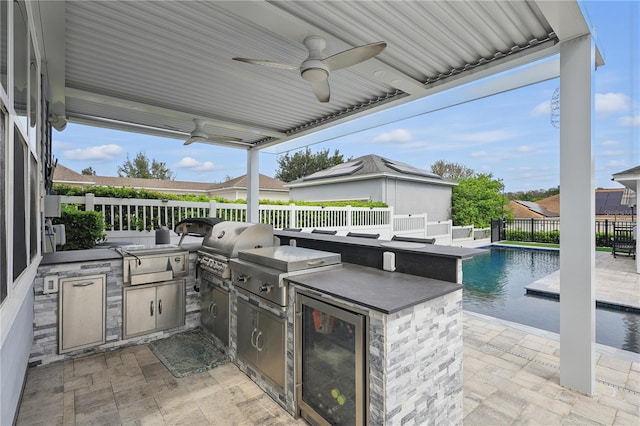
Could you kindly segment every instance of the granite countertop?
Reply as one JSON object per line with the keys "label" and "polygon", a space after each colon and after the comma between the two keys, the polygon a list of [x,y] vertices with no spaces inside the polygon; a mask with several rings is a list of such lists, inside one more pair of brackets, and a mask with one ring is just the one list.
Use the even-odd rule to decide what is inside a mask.
{"label": "granite countertop", "polygon": [[[90,249],[80,250],[59,251],[52,253],[44,253],[41,260],[40,265],[46,265],[81,262],[100,261],[119,259],[123,257],[120,252],[116,250],[117,245],[112,245],[114,246],[98,247]],[[187,250],[191,253],[195,252],[201,247],[201,243],[186,243],[181,246],[182,248]]]}
{"label": "granite countertop", "polygon": [[274,231],[274,235],[286,237],[293,239],[303,239],[327,242],[329,243],[351,245],[370,248],[377,248],[382,251],[405,252],[427,254],[433,256],[437,256],[462,259],[471,258],[479,254],[486,253],[486,249],[469,248],[430,244],[404,243],[406,242],[362,238],[333,235],[318,234],[307,232],[281,231]]}
{"label": "granite countertop", "polygon": [[327,294],[346,301],[387,314],[393,313],[412,306],[440,297],[463,288],[462,285],[434,279],[394,272],[390,272],[352,264],[343,263],[343,267],[338,269],[301,275],[288,278],[290,282],[318,292]]}

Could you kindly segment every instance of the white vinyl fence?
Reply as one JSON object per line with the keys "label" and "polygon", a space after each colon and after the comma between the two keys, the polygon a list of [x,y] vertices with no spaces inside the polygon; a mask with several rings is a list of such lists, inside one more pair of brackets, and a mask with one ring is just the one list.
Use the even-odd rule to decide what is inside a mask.
{"label": "white vinyl fence", "polygon": [[[423,238],[436,238],[436,244],[470,246],[474,246],[473,229],[469,238],[468,231],[457,240],[451,221],[427,222],[427,214],[395,215],[392,207],[387,208],[312,206],[290,205],[259,205],[259,222],[271,224],[276,229],[300,229],[304,232],[309,232],[315,229],[336,230],[339,235],[345,235],[349,232],[370,233],[380,234],[380,239],[389,240],[395,235]],[[91,193],[84,196],[60,196],[61,203],[74,205],[84,210],[101,212],[105,223],[107,241],[125,241],[134,244],[150,244],[154,242],[155,236],[154,229],[164,226],[172,230],[182,219],[194,217],[217,217],[229,221],[246,221],[246,204],[207,202],[195,202],[168,200],[96,197]],[[178,242],[179,236],[172,232],[172,242]]]}

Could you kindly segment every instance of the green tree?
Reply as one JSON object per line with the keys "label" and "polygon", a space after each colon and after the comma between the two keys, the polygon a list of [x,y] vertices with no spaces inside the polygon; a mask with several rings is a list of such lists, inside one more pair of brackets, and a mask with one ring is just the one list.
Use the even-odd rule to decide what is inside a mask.
{"label": "green tree", "polygon": [[448,162],[444,160],[438,160],[431,165],[431,172],[436,174],[445,179],[455,181],[459,181],[473,176],[475,172],[471,169],[461,164],[452,162]]}
{"label": "green tree", "polygon": [[454,225],[459,226],[473,225],[480,228],[486,227],[490,226],[491,219],[496,219],[512,213],[503,207],[508,200],[503,194],[503,184],[501,180],[494,178],[491,173],[488,174],[479,174],[460,180],[457,186],[454,186],[452,190],[452,217]]}
{"label": "green tree", "polygon": [[174,180],[174,175],[164,162],[160,162],[154,159],[153,158],[150,164],[149,160],[143,152],[139,152],[132,162],[127,153],[127,159],[124,164],[118,167],[118,176],[121,177],[140,178],[166,180]]}
{"label": "green tree", "polygon": [[308,147],[303,151],[299,151],[292,155],[288,153],[278,158],[278,168],[274,177],[284,182],[289,182],[314,173],[319,171],[345,162],[342,154],[336,149],[331,157],[328,149],[313,154]]}
{"label": "green tree", "polygon": [[90,166],[82,170],[81,173],[83,175],[89,175],[94,176],[96,175],[96,171]]}

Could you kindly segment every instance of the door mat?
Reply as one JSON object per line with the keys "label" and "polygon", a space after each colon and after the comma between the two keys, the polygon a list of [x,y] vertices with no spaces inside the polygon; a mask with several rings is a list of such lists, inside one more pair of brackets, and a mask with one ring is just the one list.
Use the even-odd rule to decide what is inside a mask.
{"label": "door mat", "polygon": [[218,349],[212,340],[199,330],[195,330],[177,334],[166,338],[154,341],[149,344],[150,349],[167,368],[171,372],[173,376],[178,378],[200,373],[224,364],[229,361],[228,357],[222,350]]}

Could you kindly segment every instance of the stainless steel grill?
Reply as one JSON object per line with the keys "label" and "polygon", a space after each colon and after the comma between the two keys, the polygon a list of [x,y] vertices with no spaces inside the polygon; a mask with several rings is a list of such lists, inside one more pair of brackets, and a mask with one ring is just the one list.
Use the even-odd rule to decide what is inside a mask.
{"label": "stainless steel grill", "polygon": [[214,274],[223,279],[230,279],[229,260],[238,256],[238,252],[242,250],[273,246],[273,229],[270,225],[241,222],[232,222],[220,222],[214,225],[205,236],[201,247],[198,251],[198,266],[203,270]]}
{"label": "stainless steel grill", "polygon": [[233,284],[237,287],[257,295],[281,307],[286,307],[288,303],[288,287],[284,279],[296,275],[333,269],[341,267],[341,254],[290,246],[276,246],[240,251],[237,259],[231,259],[230,264]]}

